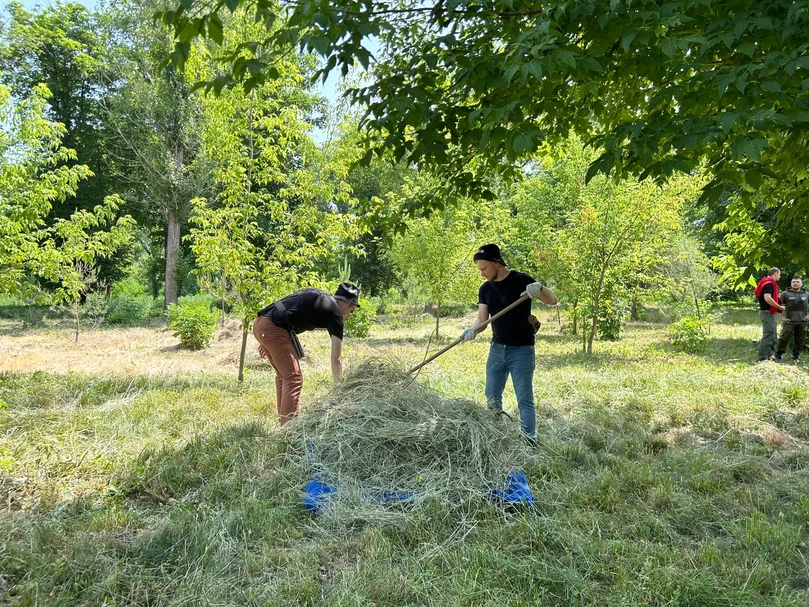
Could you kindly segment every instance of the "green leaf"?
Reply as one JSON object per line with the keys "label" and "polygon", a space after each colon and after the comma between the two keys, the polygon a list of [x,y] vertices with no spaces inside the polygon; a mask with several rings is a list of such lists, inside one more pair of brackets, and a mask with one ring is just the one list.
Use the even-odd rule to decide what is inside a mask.
{"label": "green leaf", "polygon": [[761,184],[762,179],[762,175],[759,171],[754,169],[749,169],[744,174],[745,182],[754,190],[758,190]]}
{"label": "green leaf", "polygon": [[732,127],[741,114],[738,113],[724,113],[718,115],[716,119],[723,131],[726,136],[729,133]]}
{"label": "green leaf", "polygon": [[263,69],[265,65],[263,62],[256,59],[249,59],[245,64],[245,70],[251,74],[254,77]]}
{"label": "green leaf", "polygon": [[194,19],[187,22],[182,28],[177,36],[178,40],[181,42],[188,42],[198,35],[202,26],[202,19]]}
{"label": "green leaf", "polygon": [[752,57],[755,51],[755,44],[750,41],[746,41],[738,45],[737,50],[747,56]]}
{"label": "green leaf", "polygon": [[210,16],[208,24],[208,35],[217,45],[222,45],[224,36],[223,33],[223,25],[218,15],[214,14]]}
{"label": "green leaf", "polygon": [[624,50],[628,50],[630,46],[635,38],[637,34],[636,32],[629,32],[623,36],[621,40],[621,46]]}
{"label": "green leaf", "polygon": [[328,37],[324,35],[319,36],[311,37],[307,40],[308,47],[314,50],[320,54],[320,55],[325,56],[329,49],[331,41]]}
{"label": "green leaf", "polygon": [[761,89],[767,92],[781,92],[782,88],[779,82],[775,80],[765,80],[760,85]]}
{"label": "green leaf", "polygon": [[701,195],[699,201],[700,204],[712,204],[719,200],[725,189],[725,185],[722,181],[713,180],[704,187]]}
{"label": "green leaf", "polygon": [[584,68],[600,73],[603,72],[603,68],[597,60],[590,56],[585,56],[580,60]]}
{"label": "green leaf", "polygon": [[745,136],[741,136],[734,139],[731,147],[732,159],[737,160],[744,156],[752,159],[758,161],[760,160],[760,151],[768,147],[767,141],[762,138],[749,138]]}
{"label": "green leaf", "polygon": [[574,55],[572,52],[564,50],[558,50],[555,54],[559,62],[568,66],[571,68],[575,69],[576,65],[576,60]]}
{"label": "green leaf", "polygon": [[519,156],[525,152],[532,150],[533,146],[533,138],[526,134],[520,134],[515,137],[513,144],[513,149]]}

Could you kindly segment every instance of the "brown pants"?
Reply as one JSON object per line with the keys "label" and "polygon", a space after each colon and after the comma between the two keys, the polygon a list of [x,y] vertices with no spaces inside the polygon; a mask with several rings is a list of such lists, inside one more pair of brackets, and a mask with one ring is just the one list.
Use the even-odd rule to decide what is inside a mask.
{"label": "brown pants", "polygon": [[258,317],[254,323],[253,334],[266,353],[270,363],[276,372],[276,403],[280,422],[282,426],[297,415],[299,408],[303,380],[298,359],[295,353],[290,333],[286,330],[277,326],[268,317]]}

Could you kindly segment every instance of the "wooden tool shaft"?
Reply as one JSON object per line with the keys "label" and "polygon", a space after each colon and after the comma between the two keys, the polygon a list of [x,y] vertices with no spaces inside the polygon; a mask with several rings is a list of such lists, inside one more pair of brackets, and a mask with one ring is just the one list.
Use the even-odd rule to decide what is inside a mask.
{"label": "wooden tool shaft", "polygon": [[[524,295],[516,301],[505,308],[476,327],[476,332],[480,332],[487,326],[510,311],[512,310],[525,301],[529,299],[528,295]],[[408,374],[411,374],[434,360],[463,341],[462,337],[460,337],[419,364],[415,366],[408,371]]]}

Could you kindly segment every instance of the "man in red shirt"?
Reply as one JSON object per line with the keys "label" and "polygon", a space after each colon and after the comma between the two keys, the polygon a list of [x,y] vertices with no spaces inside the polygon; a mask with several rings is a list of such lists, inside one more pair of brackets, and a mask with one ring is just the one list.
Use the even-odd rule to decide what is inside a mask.
{"label": "man in red shirt", "polygon": [[758,361],[768,360],[774,355],[777,329],[777,313],[784,310],[784,306],[778,303],[778,287],[777,282],[780,278],[781,273],[778,268],[771,268],[766,276],[759,281],[754,292],[759,302],[759,319],[762,324],[762,336],[758,348]]}

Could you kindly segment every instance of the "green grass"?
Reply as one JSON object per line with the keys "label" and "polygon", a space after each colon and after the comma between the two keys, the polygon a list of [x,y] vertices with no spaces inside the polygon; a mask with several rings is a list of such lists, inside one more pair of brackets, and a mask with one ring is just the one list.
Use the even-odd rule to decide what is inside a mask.
{"label": "green grass", "polygon": [[[526,471],[538,502],[533,512],[507,512],[492,503],[449,513],[431,504],[402,527],[377,523],[325,529],[302,508],[291,470],[284,465],[285,439],[267,410],[274,397],[273,373],[252,365],[244,386],[216,374],[178,374],[147,377],[100,377],[36,373],[0,376],[0,605],[529,605],[804,606],[809,604],[809,380],[806,366],[754,364],[755,314],[734,313],[732,324],[715,324],[706,354],[685,356],[669,348],[665,326],[642,324],[630,326],[619,343],[596,343],[594,356],[582,355],[576,338],[558,335],[548,318],[538,344],[535,383],[541,444]],[[487,339],[456,347],[423,370],[418,379],[444,394],[482,400]],[[416,363],[424,356],[426,324],[414,328],[374,329],[369,339],[348,344],[347,364],[374,353]],[[329,390],[327,339],[306,333],[306,402]],[[442,343],[459,333],[464,321],[448,320]],[[509,387],[506,406],[516,406]]]}

